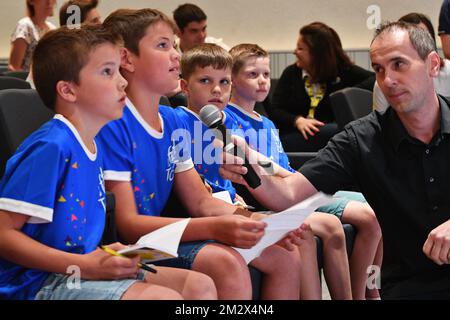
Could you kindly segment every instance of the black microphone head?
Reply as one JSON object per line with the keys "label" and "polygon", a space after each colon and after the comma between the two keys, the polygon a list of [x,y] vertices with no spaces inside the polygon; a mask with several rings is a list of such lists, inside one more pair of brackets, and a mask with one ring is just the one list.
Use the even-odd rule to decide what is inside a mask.
{"label": "black microphone head", "polygon": [[218,107],[214,105],[210,104],[203,106],[199,113],[199,116],[202,121],[207,127],[212,128],[216,127],[218,124],[222,122],[222,114]]}

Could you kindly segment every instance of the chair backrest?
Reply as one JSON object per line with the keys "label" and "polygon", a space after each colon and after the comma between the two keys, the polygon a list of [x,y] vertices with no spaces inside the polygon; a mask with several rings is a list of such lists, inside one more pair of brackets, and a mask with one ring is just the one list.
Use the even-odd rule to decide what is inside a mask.
{"label": "chair backrest", "polygon": [[338,127],[341,129],[350,122],[367,115],[372,111],[372,93],[371,91],[359,88],[346,88],[335,92],[330,95],[330,102]]}
{"label": "chair backrest", "polygon": [[[279,79],[271,78],[271,85],[268,96],[266,98],[261,104],[262,104],[262,107],[261,107],[264,111],[265,112],[260,111],[256,111],[268,117],[270,117],[271,107],[272,100],[273,96],[275,90]],[[255,109],[256,110],[256,106]]]}
{"label": "chair backrest", "polygon": [[44,105],[37,92],[32,89],[9,89],[0,91],[0,176],[2,176],[5,168],[6,162],[12,155],[23,140],[36,130],[43,124],[52,118],[54,114],[51,110]]}
{"label": "chair backrest", "polygon": [[30,83],[24,80],[18,78],[7,76],[0,76],[0,90],[9,89],[29,89],[31,88]]}
{"label": "chair backrest", "polygon": [[2,74],[5,76],[13,77],[18,78],[24,80],[26,80],[28,76],[28,71],[6,71]]}

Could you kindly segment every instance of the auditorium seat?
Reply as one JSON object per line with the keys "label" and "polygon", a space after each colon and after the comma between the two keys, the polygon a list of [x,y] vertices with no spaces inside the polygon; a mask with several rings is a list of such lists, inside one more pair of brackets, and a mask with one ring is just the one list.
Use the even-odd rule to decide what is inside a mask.
{"label": "auditorium seat", "polygon": [[26,81],[18,78],[7,76],[0,76],[0,90],[9,89],[29,89],[31,88],[30,84]]}
{"label": "auditorium seat", "polygon": [[368,90],[352,87],[350,88],[346,88],[335,92],[330,95],[330,103],[338,125],[339,129],[343,129],[350,122],[367,115],[372,111],[372,92]]}

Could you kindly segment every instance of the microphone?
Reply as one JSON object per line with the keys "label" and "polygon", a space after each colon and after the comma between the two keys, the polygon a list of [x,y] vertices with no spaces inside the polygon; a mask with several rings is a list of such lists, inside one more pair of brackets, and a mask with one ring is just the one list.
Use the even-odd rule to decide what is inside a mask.
{"label": "microphone", "polygon": [[199,112],[199,116],[203,123],[208,127],[212,129],[216,129],[221,132],[224,145],[224,151],[234,155],[240,157],[244,160],[244,165],[247,169],[247,173],[243,177],[249,186],[254,189],[260,186],[261,182],[260,178],[250,164],[245,156],[245,153],[237,146],[233,144],[230,133],[225,126],[222,121],[222,113],[215,105],[209,104],[203,107]]}

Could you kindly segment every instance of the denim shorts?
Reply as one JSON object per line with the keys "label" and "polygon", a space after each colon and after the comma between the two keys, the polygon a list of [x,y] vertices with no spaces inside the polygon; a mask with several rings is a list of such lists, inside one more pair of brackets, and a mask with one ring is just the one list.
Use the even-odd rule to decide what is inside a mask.
{"label": "denim shorts", "polygon": [[316,209],[316,211],[321,212],[333,214],[341,220],[344,210],[347,205],[349,201],[358,201],[364,203],[368,203],[364,197],[361,193],[357,192],[347,191],[339,191],[333,196],[336,198],[334,202],[328,205],[322,206]]}
{"label": "denim shorts", "polygon": [[200,240],[202,241],[184,242],[180,243],[178,250],[178,257],[170,259],[158,261],[154,262],[155,265],[169,267],[186,269],[190,270],[196,257],[198,253],[204,246],[208,244],[215,243],[215,241],[211,240]]}
{"label": "denim shorts", "polygon": [[146,276],[146,271],[140,270],[136,279],[108,280],[79,280],[79,282],[72,280],[70,275],[56,274],[57,273],[49,275],[42,287],[35,297],[35,300],[120,300],[123,295],[135,282],[144,280]]}

